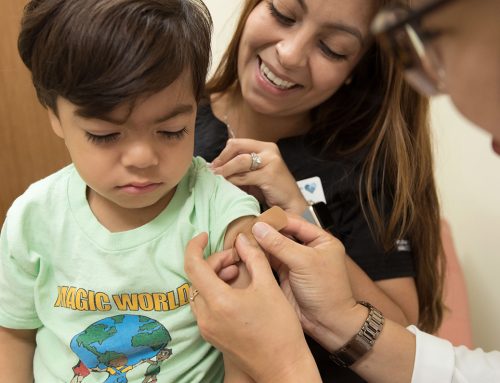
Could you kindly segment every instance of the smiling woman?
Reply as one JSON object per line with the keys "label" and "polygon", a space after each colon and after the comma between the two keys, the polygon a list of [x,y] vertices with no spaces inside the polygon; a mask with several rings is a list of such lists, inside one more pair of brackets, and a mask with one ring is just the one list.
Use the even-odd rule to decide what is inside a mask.
{"label": "smiling woman", "polygon": [[[318,227],[291,216],[282,234],[262,222],[254,225],[252,231],[261,248],[241,241],[236,243],[240,257],[252,272],[252,282],[247,289],[232,289],[218,277],[228,256],[219,252],[208,262],[203,258],[204,238],[196,237],[190,242],[186,251],[185,266],[199,294],[192,305],[204,335],[258,382],[320,382],[316,367],[310,364],[310,354],[303,343],[300,324],[314,335],[327,349],[340,350],[349,357],[352,369],[371,382],[396,383],[461,382],[500,382],[500,351],[486,352],[480,349],[470,350],[463,346],[455,347],[449,342],[418,330],[415,326],[405,328],[386,318],[382,322],[380,314],[365,302],[356,302],[352,289],[357,289],[346,268],[345,247],[335,238]],[[410,17],[400,25],[404,31],[419,28],[446,31],[447,38],[437,39],[435,47],[442,58],[447,57],[442,68],[446,74],[444,85],[459,109],[490,133],[494,142],[500,141],[499,102],[500,48],[499,0],[455,0],[429,13],[419,22],[415,22],[426,6],[444,0],[420,0],[411,2],[415,8],[408,11]],[[284,283],[277,287],[267,257],[277,266]],[[376,29],[380,38],[397,39],[400,31],[385,30],[390,36],[380,36],[385,31]],[[395,45],[397,54],[406,59],[407,47]],[[483,101],[481,113],[475,114],[468,106],[476,104]],[[463,70],[465,62],[473,63],[482,70]],[[495,305],[490,298],[488,307],[493,310]],[[493,101],[484,98],[484,94],[494,96]],[[494,329],[488,336],[493,337],[499,332]],[[493,315],[487,315],[494,322],[499,320]],[[357,344],[364,348],[348,348]],[[488,258],[487,267],[494,266]],[[471,50],[479,55],[470,55]]]}
{"label": "smiling woman", "polygon": [[[310,205],[325,201],[333,222],[331,228],[347,249],[350,278],[354,280],[356,299],[369,301],[387,316],[403,324],[418,323],[431,332],[437,328],[442,316],[440,267],[442,260],[439,242],[439,209],[434,184],[427,118],[427,102],[403,82],[403,73],[373,45],[369,31],[370,21],[379,7],[390,2],[298,0],[246,0],[233,36],[219,66],[207,84],[207,94],[198,110],[194,152],[211,162],[213,170],[258,198],[263,208],[277,205],[290,212],[307,215]],[[330,352],[309,338],[309,343],[325,381],[360,381],[350,371],[336,367],[328,357]],[[252,165],[256,156],[261,160],[258,168]]]}

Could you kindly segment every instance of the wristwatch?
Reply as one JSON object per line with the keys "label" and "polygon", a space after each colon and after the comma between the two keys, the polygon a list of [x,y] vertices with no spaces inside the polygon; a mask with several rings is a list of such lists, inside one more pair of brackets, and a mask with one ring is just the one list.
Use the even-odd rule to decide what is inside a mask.
{"label": "wristwatch", "polygon": [[329,355],[330,360],[342,367],[349,367],[371,350],[373,346],[384,326],[385,319],[382,313],[368,302],[358,301],[357,303],[361,304],[369,309],[369,313],[359,332],[356,334],[343,346]]}
{"label": "wristwatch", "polygon": [[317,203],[310,204],[306,210],[302,213],[302,217],[309,222],[321,227],[326,230],[331,231],[333,225],[333,221],[327,206],[324,202],[315,202]]}

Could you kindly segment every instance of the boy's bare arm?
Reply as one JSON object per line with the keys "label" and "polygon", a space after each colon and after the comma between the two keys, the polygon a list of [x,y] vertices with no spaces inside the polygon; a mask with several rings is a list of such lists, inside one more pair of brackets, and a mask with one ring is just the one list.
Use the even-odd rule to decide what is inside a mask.
{"label": "boy's bare arm", "polygon": [[286,213],[281,208],[274,206],[258,216],[257,217],[249,216],[242,217],[230,223],[226,231],[224,242],[224,249],[228,249],[233,247],[235,239],[239,233],[244,233],[248,240],[256,244],[257,244],[252,233],[252,227],[255,222],[262,221],[267,223],[277,230],[280,230],[286,226],[287,220]]}
{"label": "boy's bare arm", "polygon": [[[224,244],[224,249],[229,249],[233,247],[236,238],[239,233],[244,232],[247,227],[255,220],[255,217],[249,216],[245,216],[234,221],[228,226],[225,237]],[[255,381],[234,365],[231,361],[224,357],[224,366],[225,372],[224,383],[252,383]],[[246,287],[250,282],[250,277],[243,263],[239,262],[237,266],[239,270],[238,277],[231,282],[231,285],[237,287]],[[249,241],[255,241],[253,236],[247,236]]]}
{"label": "boy's bare arm", "polygon": [[[249,241],[253,242],[257,245],[256,241],[251,233],[251,228],[256,221],[265,221],[278,230],[286,225],[286,216],[282,209],[277,207],[273,207],[258,217],[246,216],[232,222],[227,229],[223,248],[228,249],[233,247],[236,238],[239,233],[243,233]],[[253,379],[233,364],[228,358],[224,357],[225,375],[224,383],[254,383]],[[238,266],[239,270],[237,278],[230,283],[235,287],[245,287],[249,285],[250,281],[250,276],[243,263],[239,262]]]}
{"label": "boy's bare arm", "polygon": [[[224,249],[230,249],[234,247],[234,243],[238,234],[244,232],[248,226],[252,224],[256,217],[250,216],[246,216],[238,219],[232,222],[227,228],[225,237],[224,242]],[[233,280],[229,283],[234,287],[246,287],[250,282],[250,277],[247,270],[242,262],[238,262],[236,265],[238,268],[238,276]],[[247,239],[252,242],[256,243],[255,239],[251,236],[246,235]]]}
{"label": "boy's bare arm", "polygon": [[16,330],[0,327],[0,382],[19,383],[34,383],[33,368],[33,359],[36,343],[35,339],[36,335],[36,330]]}
{"label": "boy's bare arm", "polygon": [[[286,213],[281,208],[274,206],[257,217],[249,216],[242,217],[230,223],[227,229],[224,241],[224,249],[229,249],[234,247],[234,243],[236,238],[239,233],[243,233],[248,240],[258,246],[258,244],[254,238],[251,230],[254,223],[258,221],[266,222],[277,230],[280,230],[286,226],[287,220]],[[239,270],[238,277],[230,283],[234,287],[246,287],[250,282],[250,278],[246,269],[242,263],[237,264]]]}

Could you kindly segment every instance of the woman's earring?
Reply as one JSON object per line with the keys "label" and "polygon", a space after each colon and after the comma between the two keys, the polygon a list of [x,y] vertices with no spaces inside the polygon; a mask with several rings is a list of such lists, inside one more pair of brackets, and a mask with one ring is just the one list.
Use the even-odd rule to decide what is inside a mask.
{"label": "woman's earring", "polygon": [[349,77],[349,79],[348,77],[344,83],[344,85],[350,85],[352,81],[352,76]]}

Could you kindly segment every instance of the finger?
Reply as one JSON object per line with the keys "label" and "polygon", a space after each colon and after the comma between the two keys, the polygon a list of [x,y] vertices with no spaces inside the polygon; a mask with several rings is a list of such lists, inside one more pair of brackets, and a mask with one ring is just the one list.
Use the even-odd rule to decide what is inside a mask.
{"label": "finger", "polygon": [[312,249],[306,246],[301,245],[283,235],[270,226],[262,222],[257,222],[252,229],[252,233],[262,248],[280,261],[285,264],[291,269],[302,267],[307,259],[307,255],[312,252]]}
{"label": "finger", "polygon": [[227,283],[235,279],[239,274],[239,269],[237,263],[241,261],[236,251],[232,248],[230,249],[224,250],[218,253],[213,254],[207,258],[207,262],[217,274],[220,279]]}
{"label": "finger", "polygon": [[209,299],[220,294],[224,294],[228,286],[216,275],[216,273],[208,262],[203,257],[203,251],[208,241],[208,237],[206,233],[202,233],[190,240],[186,248],[185,255],[185,262],[184,267],[185,271],[192,283],[204,296],[204,298]]}
{"label": "finger", "polygon": [[260,188],[264,185],[269,184],[269,182],[267,178],[266,173],[262,167],[264,165],[261,165],[261,168],[254,171],[248,171],[241,173],[225,176],[224,177],[226,180],[237,186],[255,186]]}
{"label": "finger", "polygon": [[212,269],[217,273],[218,273],[225,268],[235,264],[240,261],[238,254],[232,249],[227,249],[217,253],[215,253],[209,256],[206,260]]}
{"label": "finger", "polygon": [[213,167],[218,167],[226,163],[230,160],[237,155],[242,153],[261,152],[266,145],[266,144],[260,141],[249,139],[229,139],[225,147],[219,155],[212,163]]}
{"label": "finger", "polygon": [[294,214],[287,214],[288,218],[288,222],[285,228],[281,231],[282,233],[293,237],[297,240],[304,244],[309,245],[313,244],[317,245],[337,239],[317,225],[313,224]]}
{"label": "finger", "polygon": [[222,279],[224,282],[228,283],[232,281],[239,276],[239,269],[237,265],[230,265],[220,270],[217,274],[221,280]]}
{"label": "finger", "polygon": [[271,283],[276,283],[271,267],[264,253],[261,248],[251,242],[245,235],[240,233],[237,238],[235,244],[237,250],[241,259],[244,263],[250,275],[253,284],[258,284],[262,283],[266,284]]}
{"label": "finger", "polygon": [[207,305],[205,300],[203,296],[203,293],[199,292],[199,294],[191,300],[190,298],[189,300],[190,306],[194,316],[198,322],[198,320],[200,315],[209,311],[208,310]]}
{"label": "finger", "polygon": [[[229,160],[225,163],[219,166],[215,166],[212,162],[212,169],[215,174],[221,175],[226,178],[236,175],[243,174],[251,171],[252,158],[250,153],[239,153],[234,157]],[[260,167],[264,166],[261,163]]]}

